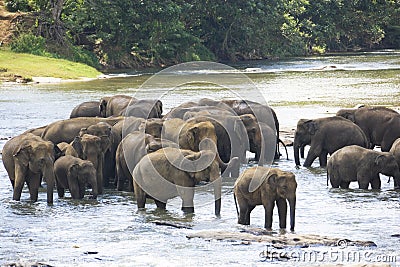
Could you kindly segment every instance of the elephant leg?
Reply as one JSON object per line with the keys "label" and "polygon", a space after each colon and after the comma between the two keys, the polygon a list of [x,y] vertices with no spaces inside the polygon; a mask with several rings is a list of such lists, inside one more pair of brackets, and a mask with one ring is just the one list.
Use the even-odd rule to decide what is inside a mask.
{"label": "elephant leg", "polygon": [[59,198],[63,198],[65,194],[65,189],[59,186],[57,186],[57,190],[58,196]]}
{"label": "elephant leg", "polygon": [[374,189],[381,189],[381,181],[379,177],[379,176],[376,178],[372,179],[371,184],[371,188]]}
{"label": "elephant leg", "polygon": [[327,165],[327,160],[328,152],[324,150],[319,156],[320,167],[326,167]]}
{"label": "elephant leg", "polygon": [[340,184],[340,188],[347,189],[349,188],[350,182],[346,181],[341,181]]}
{"label": "elephant leg", "polygon": [[136,184],[135,183],[134,190],[135,196],[137,203],[138,209],[143,209],[145,208],[146,198],[146,193]]}
{"label": "elephant leg", "polygon": [[30,194],[30,198],[32,202],[36,202],[38,198],[38,190],[40,186],[41,182],[41,175],[39,174],[34,174],[30,177],[29,181],[28,186]]}
{"label": "elephant leg", "polygon": [[287,203],[286,199],[282,198],[278,198],[276,201],[277,207],[278,208],[279,222],[280,229],[286,229],[287,210]]}
{"label": "elephant leg", "polygon": [[273,200],[266,200],[267,202],[268,203],[264,204],[265,214],[265,228],[268,230],[272,230],[272,224],[273,210],[275,205],[275,201]]}
{"label": "elephant leg", "polygon": [[166,208],[166,203],[162,202],[158,200],[154,199],[154,201],[158,209],[160,209],[165,210]]}
{"label": "elephant leg", "polygon": [[255,205],[254,207],[250,205],[249,204],[246,199],[243,198],[243,196],[239,195],[237,197],[238,207],[239,205],[239,211],[238,224],[247,225],[251,224],[250,223],[250,214],[252,209],[254,209]]}
{"label": "elephant leg", "polygon": [[194,213],[194,205],[193,201],[194,195],[194,188],[192,187],[184,187],[178,186],[177,189],[178,193],[182,200],[182,211],[186,213]]}
{"label": "elephant leg", "polygon": [[318,154],[314,152],[314,149],[310,149],[308,153],[305,161],[303,165],[305,167],[311,167],[311,166],[314,161],[319,155],[319,152]]}
{"label": "elephant leg", "polygon": [[25,182],[26,172],[28,170],[23,169],[21,166],[17,165],[15,165],[15,177],[13,195],[13,200],[15,200],[19,201],[22,193],[23,187]]}

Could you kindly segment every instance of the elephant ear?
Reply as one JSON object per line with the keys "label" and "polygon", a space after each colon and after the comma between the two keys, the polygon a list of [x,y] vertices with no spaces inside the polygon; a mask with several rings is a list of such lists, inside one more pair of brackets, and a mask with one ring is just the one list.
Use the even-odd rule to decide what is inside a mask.
{"label": "elephant ear", "polygon": [[189,145],[192,150],[199,149],[195,147],[195,142],[198,135],[199,128],[197,126],[193,126],[188,129],[186,133],[186,138]]}
{"label": "elephant ear", "polygon": [[314,135],[318,128],[317,123],[315,121],[311,120],[307,120],[304,124],[306,128],[310,135]]}
{"label": "elephant ear", "polygon": [[78,176],[78,172],[80,167],[78,163],[73,163],[75,164],[71,164],[71,165],[68,169],[68,173],[70,177],[76,177]]}
{"label": "elephant ear", "polygon": [[13,156],[17,158],[20,163],[24,166],[28,166],[29,162],[30,154],[32,150],[32,146],[28,144],[24,143],[22,143],[17,149]]}
{"label": "elephant ear", "polygon": [[52,142],[53,146],[54,160],[54,161],[61,157],[61,156],[65,156],[65,154],[58,146],[53,143]]}
{"label": "elephant ear", "polygon": [[108,135],[103,135],[100,137],[101,139],[100,145],[101,151],[105,152],[106,151],[110,148],[111,145],[110,138]]}
{"label": "elephant ear", "polygon": [[385,161],[386,157],[383,155],[378,155],[375,159],[374,163],[377,167],[378,165],[379,170],[382,170],[384,167],[385,163],[386,159]]}
{"label": "elephant ear", "polygon": [[85,134],[88,134],[88,128],[81,128],[80,132],[79,133],[80,138],[81,137]]}
{"label": "elephant ear", "polygon": [[81,142],[81,138],[80,136],[76,136],[72,142],[71,144],[73,148],[74,148],[77,153],[79,158],[83,158],[83,146]]}

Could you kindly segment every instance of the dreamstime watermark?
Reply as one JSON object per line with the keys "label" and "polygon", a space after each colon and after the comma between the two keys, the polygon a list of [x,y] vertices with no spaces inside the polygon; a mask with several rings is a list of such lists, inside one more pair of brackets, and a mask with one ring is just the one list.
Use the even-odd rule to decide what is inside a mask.
{"label": "dreamstime watermark", "polygon": [[[193,188],[170,177],[179,177],[177,169],[192,176],[199,182],[203,177],[206,182],[196,186],[196,191],[200,187],[205,190],[214,189],[214,196],[208,200],[201,203],[195,203],[195,206],[207,205],[221,198],[222,194],[230,192],[215,192],[220,189],[221,177],[210,179],[210,168],[216,160],[221,168],[228,166],[227,172],[232,172],[233,166],[239,171],[239,164],[246,160],[244,152],[250,150],[255,137],[250,135],[255,129],[251,130],[239,116],[238,110],[248,108],[247,113],[253,113],[256,126],[261,122],[276,131],[274,117],[271,110],[268,106],[262,93],[248,76],[229,66],[217,62],[200,62],[184,63],[167,68],[150,77],[136,91],[131,102],[126,109],[126,117],[122,131],[122,139],[130,134],[136,121],[132,120],[132,116],[147,118],[157,118],[163,111],[167,113],[177,107],[181,108],[174,113],[170,113],[165,119],[160,138],[161,147],[174,147],[166,150],[174,153],[165,153],[167,163],[148,155],[149,139],[145,134],[146,130],[146,124],[138,128],[142,133],[142,140],[135,150],[128,144],[123,146],[127,166],[135,181],[148,195],[164,203],[174,196],[180,195],[182,199],[193,196]],[[212,137],[201,138],[201,129],[191,132],[191,128],[178,122],[174,125],[170,120],[174,118],[189,120],[192,116],[192,122],[200,123],[193,119],[199,113],[204,120],[223,130],[227,135],[231,164],[224,164],[217,150],[221,148]],[[262,136],[260,144],[265,167],[270,167],[274,159],[276,146],[275,141],[276,137],[266,136],[259,126],[259,132]],[[139,170],[137,156],[143,155],[142,162],[147,161],[145,170]],[[252,180],[250,191],[254,191],[263,181],[259,179]],[[178,149],[182,148],[202,152],[198,154],[192,154]],[[237,100],[232,104],[220,102],[223,99]],[[192,141],[194,148],[187,144]],[[164,172],[163,167],[170,168]],[[237,118],[227,118],[231,115]],[[227,140],[218,140],[224,142]]]}
{"label": "dreamstime watermark", "polygon": [[268,246],[267,249],[259,253],[259,257],[266,262],[283,261],[287,261],[303,263],[329,263],[344,264],[367,263],[377,263],[400,264],[400,256],[392,254],[384,254],[371,250],[357,249],[357,247],[352,247],[347,245],[347,240],[343,239],[338,241],[336,246],[320,250],[296,249],[289,251],[286,250],[273,248]]}

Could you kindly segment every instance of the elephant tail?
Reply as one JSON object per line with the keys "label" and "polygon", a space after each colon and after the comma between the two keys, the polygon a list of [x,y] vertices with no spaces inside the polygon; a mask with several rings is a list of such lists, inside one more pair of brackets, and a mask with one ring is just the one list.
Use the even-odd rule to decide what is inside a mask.
{"label": "elephant tail", "polygon": [[280,143],[284,146],[286,153],[287,157],[287,161],[288,159],[289,161],[287,148],[283,141],[279,138],[280,139],[278,139]]}
{"label": "elephant tail", "polygon": [[327,188],[329,185],[328,181],[329,183],[329,173],[328,175],[329,171],[329,168],[327,168],[326,177]]}
{"label": "elephant tail", "polygon": [[233,194],[236,210],[237,211],[237,215],[239,218],[239,212],[237,204],[237,201],[236,196],[234,191]]}

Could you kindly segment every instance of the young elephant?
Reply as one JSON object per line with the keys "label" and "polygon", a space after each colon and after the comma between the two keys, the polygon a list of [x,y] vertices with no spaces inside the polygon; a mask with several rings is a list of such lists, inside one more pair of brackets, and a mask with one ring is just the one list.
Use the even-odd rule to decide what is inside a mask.
{"label": "young elephant", "polygon": [[139,162],[133,171],[133,179],[135,196],[137,201],[138,208],[141,209],[145,207],[146,197],[153,198],[158,208],[165,209],[167,200],[175,197],[180,196],[182,200],[182,210],[185,212],[194,212],[194,206],[193,202],[195,185],[202,181],[214,183],[215,205],[215,214],[219,216],[221,203],[221,182],[218,163],[215,159],[215,155],[212,151],[204,150],[200,152],[196,152],[189,150],[167,147],[146,155]]}
{"label": "young elephant", "polygon": [[238,224],[249,225],[250,223],[250,214],[256,205],[263,205],[265,210],[265,228],[269,230],[272,228],[272,222],[273,210],[276,202],[278,208],[279,220],[279,225],[281,229],[286,229],[287,201],[289,202],[290,210],[290,230],[294,231],[295,221],[296,193],[297,183],[293,173],[274,168],[270,168],[259,166],[255,166],[244,171],[239,177],[235,183],[234,188],[234,196],[239,206],[238,217]]}
{"label": "young elephant", "polygon": [[64,197],[64,190],[69,189],[72,199],[82,199],[84,195],[87,184],[91,186],[92,190],[92,194],[91,198],[97,199],[98,192],[97,187],[96,170],[92,162],[88,160],[83,160],[79,158],[67,155],[59,158],[54,164],[54,168],[56,183],[57,191],[60,198]]}
{"label": "young elephant", "polygon": [[329,177],[332,188],[348,188],[351,181],[358,181],[359,187],[361,189],[368,189],[370,183],[372,188],[373,189],[381,189],[381,181],[379,175],[381,173],[388,176],[393,176],[395,181],[395,185],[400,185],[400,174],[399,167],[393,155],[388,152],[380,152],[353,145],[352,146],[348,146],[338,150],[329,158],[327,168],[327,180]]}

